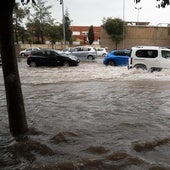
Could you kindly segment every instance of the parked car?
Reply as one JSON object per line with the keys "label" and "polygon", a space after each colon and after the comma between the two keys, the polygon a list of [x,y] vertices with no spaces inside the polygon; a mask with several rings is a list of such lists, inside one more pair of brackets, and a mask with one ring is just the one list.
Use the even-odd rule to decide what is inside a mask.
{"label": "parked car", "polygon": [[130,50],[114,50],[110,52],[105,56],[105,57],[103,61],[103,64],[107,65],[116,66],[127,66],[128,64],[130,52]]}
{"label": "parked car", "polygon": [[101,57],[105,57],[107,53],[107,49],[105,48],[96,48],[97,56]]}
{"label": "parked car", "polygon": [[149,46],[138,46],[136,47],[132,47],[131,51],[131,55],[130,56],[128,68],[133,68],[145,70],[152,71],[150,72],[156,71],[160,71],[164,68],[166,69],[170,69],[170,49],[166,48],[167,47]]}
{"label": "parked car", "polygon": [[28,48],[24,50],[20,51],[20,55],[23,57],[30,55],[32,51],[36,51],[41,49],[38,47],[30,47],[32,48]]}
{"label": "parked car", "polygon": [[79,60],[76,56],[68,54],[63,53],[59,51],[52,49],[42,49],[40,50],[31,52],[27,59],[27,64],[32,67],[39,66],[78,66],[78,65],[80,61]]}
{"label": "parked car", "polygon": [[76,46],[78,47],[69,48],[68,51],[67,49],[65,53],[70,54],[72,54],[76,56],[81,60],[95,60],[97,52],[96,54],[96,52],[95,48],[94,48],[90,46]]}

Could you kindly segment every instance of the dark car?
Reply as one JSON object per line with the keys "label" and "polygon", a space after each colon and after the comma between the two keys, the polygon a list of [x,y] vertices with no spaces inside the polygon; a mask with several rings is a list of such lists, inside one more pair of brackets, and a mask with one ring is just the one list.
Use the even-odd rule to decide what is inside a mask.
{"label": "dark car", "polygon": [[114,50],[110,52],[106,55],[106,56],[103,61],[103,64],[107,65],[116,66],[127,66],[128,64],[130,54],[130,50]]}
{"label": "dark car", "polygon": [[79,62],[80,62],[78,58],[76,56],[70,55],[68,53],[68,55],[56,50],[52,49],[40,49],[42,50],[35,51],[30,54],[27,59],[27,64],[32,67],[39,66],[78,66]]}

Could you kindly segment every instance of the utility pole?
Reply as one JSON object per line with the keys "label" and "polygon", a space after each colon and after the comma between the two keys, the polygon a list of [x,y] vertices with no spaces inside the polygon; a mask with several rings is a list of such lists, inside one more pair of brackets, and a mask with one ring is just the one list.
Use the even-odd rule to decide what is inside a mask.
{"label": "utility pole", "polygon": [[64,46],[64,50],[66,47],[66,41],[65,28],[65,20],[64,7],[64,1],[62,0],[60,0],[60,5],[62,5],[62,18],[63,28],[63,32]]}

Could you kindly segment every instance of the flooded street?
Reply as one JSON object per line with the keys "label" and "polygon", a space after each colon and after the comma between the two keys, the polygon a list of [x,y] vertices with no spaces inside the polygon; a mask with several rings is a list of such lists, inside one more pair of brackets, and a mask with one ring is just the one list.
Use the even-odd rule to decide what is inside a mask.
{"label": "flooded street", "polygon": [[[53,68],[43,67],[32,68],[26,65],[24,59],[19,65],[19,69],[26,112],[29,127],[35,128],[43,133],[29,136],[33,141],[37,141],[49,147],[53,154],[43,154],[33,149],[29,155],[22,155],[18,152],[14,152],[15,149],[10,149],[16,142],[11,136],[9,130],[8,119],[2,69],[0,71],[0,156],[0,169],[5,170],[41,170],[139,170],[170,170],[170,74],[170,70],[163,70],[159,72],[150,73],[146,71],[134,70],[127,70],[127,67],[105,67],[100,59],[95,62],[86,62],[82,63],[77,67],[57,67]],[[22,152],[27,152],[23,148]]]}

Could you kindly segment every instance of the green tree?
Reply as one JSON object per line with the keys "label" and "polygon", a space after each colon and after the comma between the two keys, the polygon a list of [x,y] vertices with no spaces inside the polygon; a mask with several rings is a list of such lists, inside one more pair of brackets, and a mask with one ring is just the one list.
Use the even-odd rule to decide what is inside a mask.
{"label": "green tree", "polygon": [[30,12],[28,11],[30,11],[29,8],[26,7],[22,8],[20,7],[20,3],[16,3],[14,7],[13,14],[13,24],[14,28],[15,40],[18,45],[18,41],[22,41],[24,44],[24,40],[26,37],[25,30],[23,26],[22,25],[24,17],[25,19],[28,15],[29,17]]}
{"label": "green tree", "polygon": [[45,26],[45,30],[44,30],[46,35],[47,35],[52,45],[52,49],[53,48],[53,44],[54,45],[56,41],[61,41],[63,37],[62,36],[62,26],[60,25],[56,25],[52,24],[54,25],[48,24]]}
{"label": "green tree", "polygon": [[93,26],[94,25],[90,26],[88,33],[88,38],[90,46],[94,41],[94,31]]}
{"label": "green tree", "polygon": [[114,41],[116,46],[116,50],[117,48],[118,43],[122,40],[124,35],[125,35],[125,25],[124,21],[118,18],[112,19],[114,18],[106,18],[108,19],[104,20],[103,27],[110,36],[113,42]]}
{"label": "green tree", "polygon": [[50,9],[53,7],[51,6],[45,6],[46,1],[41,0],[37,0],[36,5],[33,6],[35,12],[32,16],[31,14],[31,18],[29,18],[29,22],[30,21],[27,25],[27,26],[30,25],[32,26],[31,30],[33,29],[35,34],[37,37],[37,43],[42,43],[43,45],[44,41],[44,29],[46,24],[49,23],[53,23],[54,19],[52,19]]}

